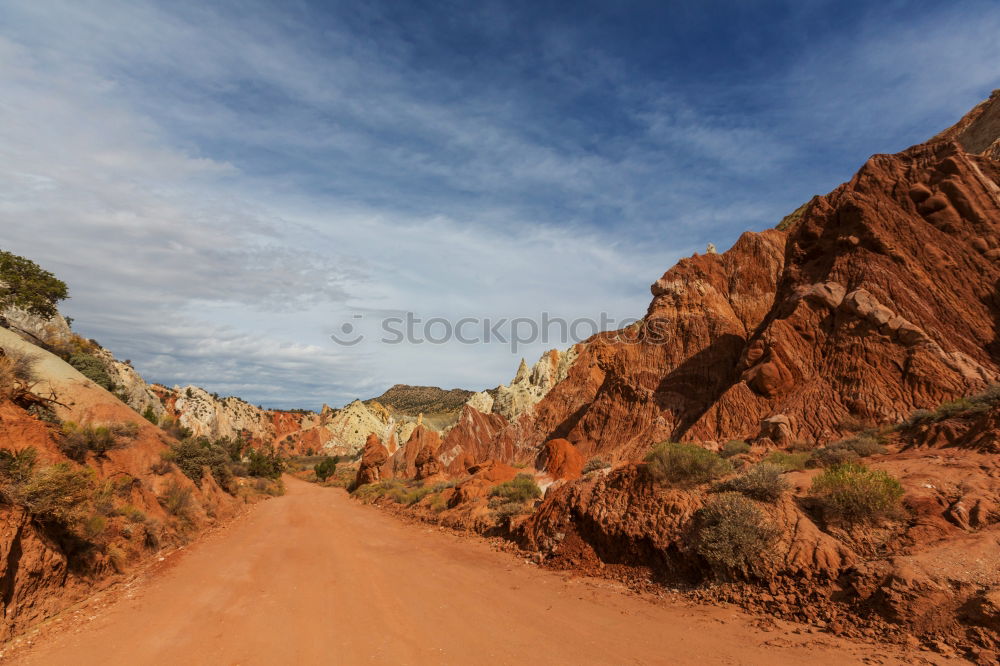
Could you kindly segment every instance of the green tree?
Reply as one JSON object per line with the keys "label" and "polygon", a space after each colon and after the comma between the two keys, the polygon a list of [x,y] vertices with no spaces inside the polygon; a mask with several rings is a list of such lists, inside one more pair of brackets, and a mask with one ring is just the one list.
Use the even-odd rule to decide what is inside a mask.
{"label": "green tree", "polygon": [[69,297],[66,284],[30,260],[7,251],[0,250],[0,310],[15,307],[49,320],[57,314],[56,303]]}

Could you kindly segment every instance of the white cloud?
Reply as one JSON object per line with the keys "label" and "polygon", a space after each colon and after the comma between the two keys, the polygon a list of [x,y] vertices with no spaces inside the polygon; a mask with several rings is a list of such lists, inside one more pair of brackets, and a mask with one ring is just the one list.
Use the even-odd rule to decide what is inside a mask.
{"label": "white cloud", "polygon": [[[0,14],[0,244],[39,261],[68,281],[74,298],[65,306],[82,332],[96,337],[155,381],[198,384],[271,404],[335,404],[379,392],[396,381],[482,388],[509,379],[518,359],[503,345],[335,346],[327,336],[358,312],[376,335],[379,314],[411,310],[421,316],[534,316],[544,311],[569,319],[606,313],[618,319],[643,314],[649,297],[646,287],[679,257],[712,241],[724,249],[744,228],[765,226],[798,205],[831,172],[815,167],[813,181],[792,178],[814,162],[798,137],[828,134],[828,150],[862,122],[854,107],[879,114],[877,127],[891,126],[900,104],[858,97],[882,86],[919,90],[905,102],[908,124],[954,105],[930,98],[935,85],[950,95],[970,97],[991,79],[995,59],[962,58],[959,35],[972,37],[983,55],[996,54],[997,14],[985,17],[961,31],[955,21],[866,34],[850,45],[810,45],[810,54],[768,83],[787,126],[778,127],[738,108],[712,114],[681,93],[633,79],[627,64],[584,42],[572,29],[552,30],[537,47],[537,62],[515,52],[492,73],[502,76],[535,64],[563,95],[598,95],[631,129],[594,138],[573,118],[562,118],[533,92],[506,85],[470,87],[442,72],[414,71],[406,40],[375,42],[336,25],[315,33],[294,14],[222,4],[7,2]],[[921,53],[922,38],[939,45],[937,59]],[[535,344],[522,353],[534,357],[547,345]]]}

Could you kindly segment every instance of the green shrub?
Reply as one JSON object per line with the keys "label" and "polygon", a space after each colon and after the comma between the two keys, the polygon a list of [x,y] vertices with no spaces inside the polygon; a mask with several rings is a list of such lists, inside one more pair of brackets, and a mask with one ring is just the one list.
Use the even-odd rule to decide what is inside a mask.
{"label": "green shrub", "polygon": [[166,487],[162,495],[158,497],[160,504],[172,515],[181,517],[186,516],[192,501],[192,489],[171,480]]}
{"label": "green shrub", "polygon": [[155,425],[158,424],[158,418],[152,406],[148,405],[143,412],[142,415],[146,420]]}
{"label": "green shrub", "polygon": [[736,455],[750,453],[751,447],[747,442],[740,440],[732,440],[724,444],[719,454],[724,458],[728,458]]}
{"label": "green shrub", "polygon": [[735,573],[746,575],[754,571],[764,555],[780,536],[781,531],[771,523],[751,500],[736,492],[725,492],[709,498],[705,505],[696,516],[699,527],[695,543],[696,550],[717,572],[730,574]]}
{"label": "green shrub", "polygon": [[204,468],[208,467],[218,484],[225,489],[233,477],[229,466],[230,458],[225,449],[206,438],[186,439],[171,445],[169,451],[164,454],[164,461],[173,462],[190,479],[200,486],[203,480]]}
{"label": "green shrub", "polygon": [[314,465],[313,469],[317,479],[321,482],[324,482],[336,472],[337,463],[335,459],[331,457],[324,457],[321,461]]}
{"label": "green shrub", "polygon": [[69,357],[69,364],[94,383],[109,391],[114,391],[116,387],[107,370],[103,362],[97,357],[89,354],[79,353]]}
{"label": "green shrub", "polygon": [[491,489],[489,495],[492,497],[499,497],[511,502],[526,502],[541,497],[542,493],[534,478],[529,474],[519,474],[512,480],[501,483]]}
{"label": "green shrub", "polygon": [[159,427],[167,434],[175,439],[179,440],[190,439],[193,435],[191,430],[181,425],[179,420],[166,414],[165,413],[160,422]]}
{"label": "green shrub", "polygon": [[934,420],[940,420],[967,413],[973,413],[989,410],[989,405],[981,402],[973,402],[966,398],[960,398],[958,399],[944,403],[934,410]]}
{"label": "green shrub", "polygon": [[731,465],[717,454],[694,444],[666,442],[657,446],[645,458],[647,471],[657,483],[696,484],[707,482],[729,473],[732,469]]}
{"label": "green shrub", "polygon": [[793,453],[781,451],[773,451],[763,460],[781,467],[785,472],[794,471],[801,471],[806,469],[807,463],[811,456],[810,452],[797,452]]}
{"label": "green shrub", "polygon": [[762,462],[753,466],[747,471],[734,478],[720,482],[713,488],[714,492],[737,492],[752,499],[768,502],[776,502],[787,489],[791,486],[782,476],[784,469],[777,464],[766,462]]}
{"label": "green shrub", "polygon": [[813,480],[810,495],[822,509],[825,518],[851,523],[870,522],[899,516],[901,511],[901,501],[904,491],[899,481],[884,471],[872,469],[857,463],[845,463],[827,468]]}
{"label": "green shrub", "polygon": [[279,478],[284,470],[284,463],[274,449],[268,445],[256,450],[252,448],[248,449],[247,453],[249,460],[248,467],[248,471],[251,476],[255,476],[275,479]]}
{"label": "green shrub", "polygon": [[594,471],[609,468],[611,464],[599,458],[595,457],[590,459],[584,466],[582,470],[583,474],[587,474]]}

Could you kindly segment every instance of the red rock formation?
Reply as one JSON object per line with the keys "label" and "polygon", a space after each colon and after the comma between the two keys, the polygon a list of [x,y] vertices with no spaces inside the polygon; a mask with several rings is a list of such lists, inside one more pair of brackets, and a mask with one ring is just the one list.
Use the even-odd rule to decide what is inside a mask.
{"label": "red rock formation", "polygon": [[437,452],[441,445],[440,435],[436,432],[420,424],[414,429],[406,443],[393,454],[391,460],[394,476],[405,478],[424,478],[438,472],[439,467],[436,458]]}
{"label": "red rock formation", "polygon": [[438,458],[442,466],[453,476],[464,475],[471,467],[492,457],[496,457],[490,446],[496,436],[508,423],[504,417],[498,414],[485,414],[467,405],[463,409],[458,421],[446,432],[438,453]]}
{"label": "red rock formation", "polygon": [[536,466],[556,480],[570,480],[579,478],[582,474],[584,459],[577,449],[568,441],[564,439],[554,439],[548,441],[544,444]]}
{"label": "red rock formation", "polygon": [[491,461],[472,469],[472,476],[455,487],[455,492],[449,498],[449,507],[455,507],[486,496],[491,488],[500,483],[514,479],[520,470],[504,463],[496,461]]}
{"label": "red rock formation", "polygon": [[354,485],[356,487],[393,477],[393,471],[388,452],[377,435],[372,433],[368,435],[359,466]]}
{"label": "red rock formation", "polygon": [[872,156],[853,179],[807,205],[787,233],[775,230],[744,234],[728,252],[685,258],[652,286],[653,298],[643,322],[627,330],[597,335],[583,344],[569,374],[535,406],[489,440],[463,444],[462,465],[490,458],[531,463],[547,439],[566,438],[586,457],[597,454],[610,460],[634,459],[663,439],[715,440],[767,438],[824,441],[842,434],[840,424],[847,416],[891,423],[920,408],[973,392],[1000,376],[1000,295],[1000,167],[997,138],[1000,133],[1000,95],[996,94],[955,126],[929,142],[894,155]]}

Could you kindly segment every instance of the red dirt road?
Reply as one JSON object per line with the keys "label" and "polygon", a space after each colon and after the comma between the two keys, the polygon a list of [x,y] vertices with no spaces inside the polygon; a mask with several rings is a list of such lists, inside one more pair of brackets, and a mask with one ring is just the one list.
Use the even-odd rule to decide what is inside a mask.
{"label": "red dirt road", "polygon": [[31,652],[21,654],[16,663],[53,665],[216,664],[695,664],[786,664],[913,663],[923,661],[912,654],[905,662],[900,655],[878,646],[857,644],[781,622],[767,632],[759,619],[730,609],[681,603],[653,602],[620,591],[607,582],[575,579],[540,569],[477,540],[463,538],[426,526],[405,524],[375,508],[356,503],[339,490],[324,488],[287,478],[287,495],[262,503],[230,525],[169,558],[169,564],[83,625],[66,620],[64,630],[43,632]]}

